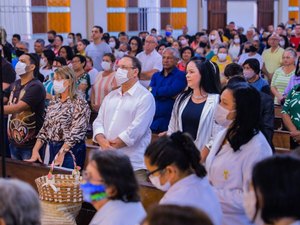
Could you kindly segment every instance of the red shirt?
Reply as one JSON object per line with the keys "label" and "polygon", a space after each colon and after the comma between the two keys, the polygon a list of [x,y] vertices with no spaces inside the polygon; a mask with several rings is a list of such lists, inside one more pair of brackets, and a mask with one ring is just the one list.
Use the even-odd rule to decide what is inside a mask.
{"label": "red shirt", "polygon": [[300,41],[300,37],[291,37],[290,40],[291,43],[295,49],[297,49],[299,45]]}

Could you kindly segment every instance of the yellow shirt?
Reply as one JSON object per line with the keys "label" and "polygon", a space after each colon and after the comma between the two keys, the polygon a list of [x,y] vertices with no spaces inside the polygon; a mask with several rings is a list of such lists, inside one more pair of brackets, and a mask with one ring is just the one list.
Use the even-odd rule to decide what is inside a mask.
{"label": "yellow shirt", "polygon": [[282,56],[284,52],[284,49],[280,47],[279,47],[273,52],[271,52],[271,48],[264,50],[262,56],[266,69],[269,73],[273,74],[277,68],[281,67],[282,60]]}
{"label": "yellow shirt", "polygon": [[232,63],[232,60],[230,56],[228,54],[226,57],[226,61],[222,62],[219,62],[217,56],[218,55],[216,55],[212,57],[211,61],[217,64],[221,75],[223,75],[225,68],[228,64]]}

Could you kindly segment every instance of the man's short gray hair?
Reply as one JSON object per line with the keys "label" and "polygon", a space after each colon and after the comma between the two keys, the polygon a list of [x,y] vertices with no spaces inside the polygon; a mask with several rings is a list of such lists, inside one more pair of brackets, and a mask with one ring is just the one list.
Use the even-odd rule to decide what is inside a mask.
{"label": "man's short gray hair", "polygon": [[45,45],[45,41],[42,39],[38,39],[34,42],[40,43],[43,47]]}
{"label": "man's short gray hair", "polygon": [[27,50],[29,50],[29,43],[24,41],[21,41],[18,43],[26,47]]}
{"label": "man's short gray hair", "polygon": [[157,35],[153,34],[150,34],[146,36],[146,38],[149,37],[149,36],[154,38],[157,44],[158,42]]}
{"label": "man's short gray hair", "polygon": [[22,181],[15,179],[6,179],[0,178],[0,217],[4,220],[6,225],[40,225],[41,223],[40,216],[41,212],[39,200],[38,196],[35,190],[28,184]]}
{"label": "man's short gray hair", "polygon": [[181,59],[179,51],[175,48],[171,47],[168,47],[164,49],[162,53],[163,54],[167,51],[171,52],[174,58],[174,59],[179,60]]}

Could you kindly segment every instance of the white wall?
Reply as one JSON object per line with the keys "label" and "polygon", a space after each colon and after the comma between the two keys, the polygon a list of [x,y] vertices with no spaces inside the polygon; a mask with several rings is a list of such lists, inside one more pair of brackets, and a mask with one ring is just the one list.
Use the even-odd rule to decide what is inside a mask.
{"label": "white wall", "polygon": [[227,24],[232,21],[234,21],[237,26],[240,27],[244,27],[245,30],[252,26],[257,26],[257,3],[254,1],[228,1],[227,4]]}
{"label": "white wall", "polygon": [[161,25],[160,8],[160,0],[139,0],[138,3],[138,7],[141,8],[148,8],[147,21],[147,26],[149,33],[152,28],[156,28],[158,32],[159,33],[161,29]]}
{"label": "white wall", "polygon": [[78,33],[78,32],[82,34],[83,38],[87,36],[86,24],[87,26],[86,7],[86,1],[80,0],[71,0],[71,5],[70,9],[71,13],[71,32]]}
{"label": "white wall", "polygon": [[198,30],[200,18],[201,18],[199,14],[198,16],[199,7],[201,6],[197,5],[201,3],[200,2],[193,0],[187,0],[187,22],[188,30],[189,28],[188,34],[192,35],[196,33]]}

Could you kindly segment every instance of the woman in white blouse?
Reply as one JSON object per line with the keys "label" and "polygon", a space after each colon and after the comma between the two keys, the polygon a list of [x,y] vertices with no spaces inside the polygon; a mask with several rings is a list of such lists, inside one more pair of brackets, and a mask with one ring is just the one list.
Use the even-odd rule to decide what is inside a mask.
{"label": "woman in white blouse", "polygon": [[146,215],[146,213],[140,201],[138,184],[133,171],[129,158],[123,153],[116,151],[97,151],[91,155],[90,161],[86,169],[84,176],[85,183],[80,186],[83,192],[84,201],[92,204],[97,211],[94,217],[90,223],[90,225],[135,225],[139,224]]}
{"label": "woman in white blouse", "polygon": [[228,84],[221,94],[221,99],[214,116],[217,123],[226,128],[217,135],[215,139],[206,161],[206,168],[208,172],[208,177],[217,195],[222,208],[223,216],[223,225],[242,225],[251,224],[246,215],[243,206],[243,194],[246,189],[251,176],[252,168],[256,162],[264,158],[272,155],[272,150],[264,136],[259,130],[260,106],[260,95],[256,89],[245,83],[238,83],[236,84]]}

